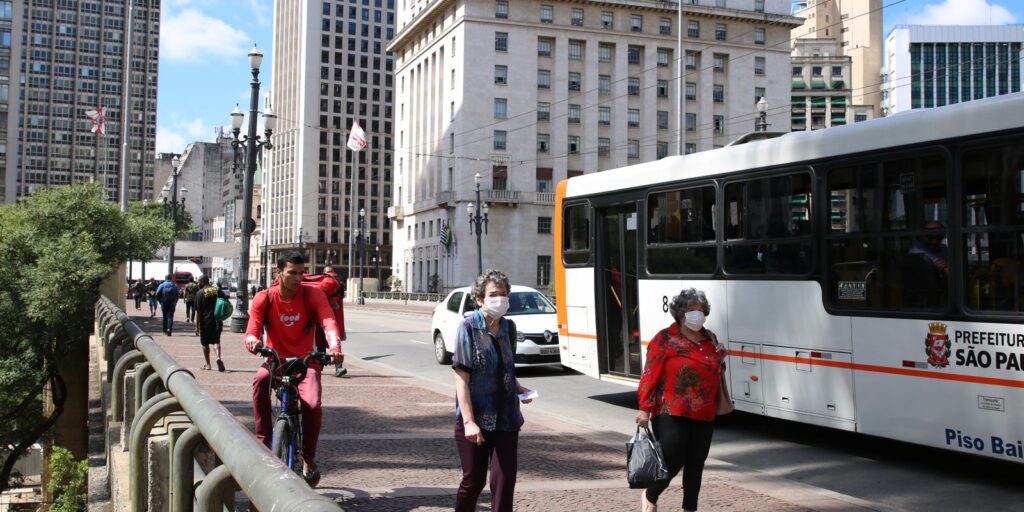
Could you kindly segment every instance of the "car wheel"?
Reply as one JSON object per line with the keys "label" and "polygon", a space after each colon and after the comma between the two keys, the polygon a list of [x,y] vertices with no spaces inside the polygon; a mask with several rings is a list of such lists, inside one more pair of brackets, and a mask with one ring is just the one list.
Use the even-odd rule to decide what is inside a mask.
{"label": "car wheel", "polygon": [[442,334],[437,332],[434,338],[434,348],[435,358],[439,364],[444,365],[450,364],[452,359],[452,354],[446,350]]}

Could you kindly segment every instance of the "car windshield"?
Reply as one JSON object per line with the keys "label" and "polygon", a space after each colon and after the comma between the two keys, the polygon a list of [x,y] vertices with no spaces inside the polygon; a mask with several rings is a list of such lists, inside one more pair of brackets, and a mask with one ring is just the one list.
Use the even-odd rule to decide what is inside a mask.
{"label": "car windshield", "polygon": [[540,293],[531,291],[532,292],[514,292],[509,295],[509,309],[506,315],[554,314],[556,312],[554,307],[546,297]]}

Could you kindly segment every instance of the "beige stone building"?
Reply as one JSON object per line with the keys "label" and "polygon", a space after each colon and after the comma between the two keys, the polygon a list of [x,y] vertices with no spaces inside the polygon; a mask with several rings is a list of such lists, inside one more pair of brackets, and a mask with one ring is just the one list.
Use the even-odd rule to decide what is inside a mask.
{"label": "beige stone building", "polygon": [[838,55],[850,57],[850,71],[848,79],[853,104],[868,106],[873,110],[871,117],[881,117],[882,93],[883,37],[882,0],[802,0],[794,3],[794,15],[805,20],[803,25],[794,29],[792,35],[793,39],[810,39],[831,38],[838,42]]}
{"label": "beige stone building", "polygon": [[840,55],[838,41],[832,38],[798,39],[794,41],[794,48],[792,56],[792,76],[791,127],[792,131],[814,130],[872,119],[874,110],[871,106],[852,104],[853,95],[849,78],[851,76],[852,60],[850,56]]}
{"label": "beige stone building", "polygon": [[[546,288],[552,275],[554,186],[564,178],[662,158],[680,151],[680,127],[686,152],[712,150],[755,128],[758,97],[780,107],[768,115],[774,129],[789,131],[790,67],[790,33],[801,21],[790,15],[788,0],[704,0],[684,2],[682,25],[677,18],[678,3],[657,1],[453,0],[398,0],[398,32],[389,46],[396,63],[394,206],[389,213],[395,235],[395,271],[409,290],[427,290],[434,274],[443,289],[468,284],[478,271],[475,235],[469,231],[468,204],[488,203],[489,233],[483,236],[483,267],[503,268],[516,283]],[[682,29],[685,113],[677,109],[678,41]],[[440,243],[440,229],[451,225],[456,244],[450,254]],[[474,176],[480,174],[478,202]]]}

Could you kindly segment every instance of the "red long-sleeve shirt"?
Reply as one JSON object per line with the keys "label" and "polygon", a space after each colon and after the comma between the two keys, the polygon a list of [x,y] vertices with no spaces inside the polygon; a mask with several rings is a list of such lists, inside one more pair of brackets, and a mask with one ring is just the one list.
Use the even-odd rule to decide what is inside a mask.
{"label": "red long-sleeve shirt", "polygon": [[669,329],[659,332],[648,346],[645,366],[638,388],[639,408],[654,415],[665,413],[705,421],[713,420],[716,415],[716,400],[724,361],[717,351],[715,341],[709,331],[702,330],[700,343],[695,343],[681,334],[678,323],[673,323]]}
{"label": "red long-sleeve shirt", "polygon": [[253,300],[250,310],[250,317],[246,331],[246,339],[250,336],[260,337],[266,324],[267,337],[266,342],[269,347],[274,348],[282,359],[289,357],[303,357],[314,349],[315,322],[319,322],[326,334],[330,351],[340,351],[340,339],[338,333],[338,326],[326,297],[320,290],[302,286],[291,301],[284,301],[280,296],[279,286],[273,286],[268,289],[257,293]]}

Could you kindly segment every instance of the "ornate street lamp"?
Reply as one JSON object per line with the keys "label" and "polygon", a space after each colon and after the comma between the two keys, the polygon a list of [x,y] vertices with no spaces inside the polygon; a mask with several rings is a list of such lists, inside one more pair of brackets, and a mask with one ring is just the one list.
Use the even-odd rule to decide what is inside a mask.
{"label": "ornate street lamp", "polygon": [[762,96],[755,105],[759,114],[758,131],[763,132],[767,131],[768,124],[766,118],[768,106],[766,99]]}
{"label": "ornate street lamp", "polygon": [[359,279],[359,295],[357,303],[361,305],[365,305],[364,290],[364,273],[365,251],[365,234],[364,225],[365,209],[360,207],[359,214],[359,226],[357,230],[357,236],[359,244],[358,248],[359,252]]}
{"label": "ornate street lamp", "polygon": [[[171,184],[169,188],[165,187],[163,201],[165,205],[169,205],[172,224],[176,232],[177,228],[177,222],[178,206],[184,209],[185,203],[185,195],[187,190],[184,186],[180,190],[182,196],[179,203],[177,183],[181,170],[181,161],[176,155],[172,160],[172,165]],[[168,252],[168,268],[167,273],[173,276],[174,270],[175,248],[175,240],[172,240]],[[171,195],[170,202],[168,202],[167,192]],[[176,239],[178,233],[174,234]]]}
{"label": "ornate street lamp", "polygon": [[471,235],[475,230],[478,252],[478,275],[482,275],[482,234],[486,234],[488,221],[489,205],[485,203],[481,203],[481,193],[480,186],[481,176],[478,172],[474,177],[476,192],[476,198],[477,202],[475,206],[472,202],[467,205],[467,211],[470,221]]}
{"label": "ornate street lamp", "polygon": [[[259,69],[264,55],[254,46],[248,55],[252,77],[250,96],[250,111],[247,135],[243,139],[239,138],[244,117],[237,105],[231,114],[233,139],[232,146],[236,152],[244,145],[246,151],[243,181],[243,198],[242,213],[240,217],[241,238],[240,261],[238,273],[238,287],[240,291],[248,290],[248,281],[250,242],[251,234],[255,228],[255,221],[251,218],[252,210],[253,181],[260,148],[272,149],[271,136],[276,123],[276,117],[269,105],[263,113],[265,133],[262,139],[256,134],[260,83],[259,78]],[[231,319],[230,328],[231,332],[240,333],[245,331],[249,319],[248,308],[248,293],[241,292],[236,295],[237,303]]]}

